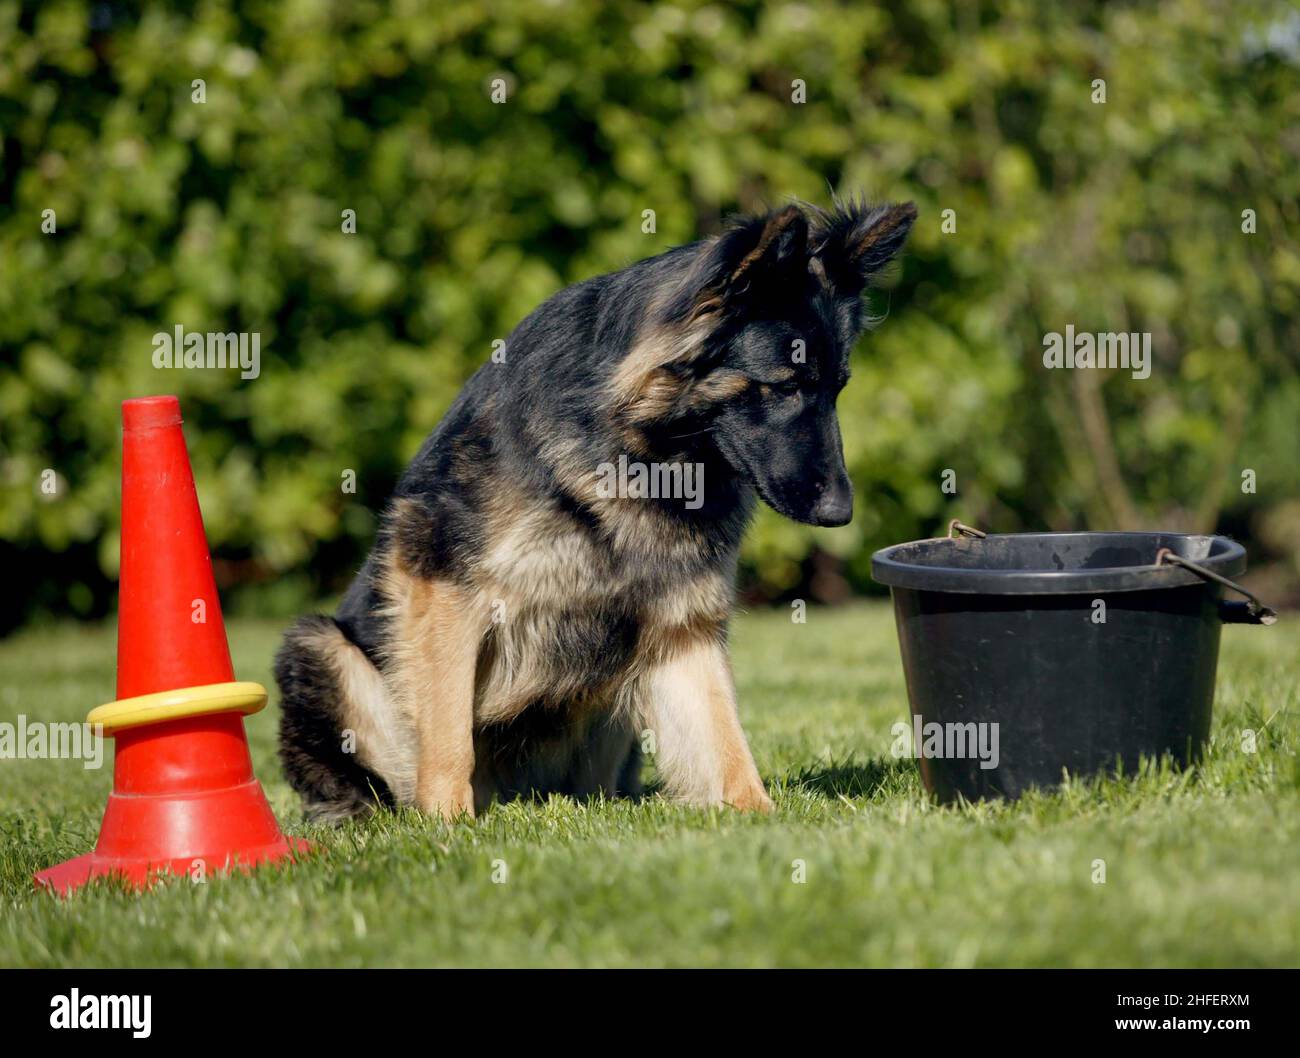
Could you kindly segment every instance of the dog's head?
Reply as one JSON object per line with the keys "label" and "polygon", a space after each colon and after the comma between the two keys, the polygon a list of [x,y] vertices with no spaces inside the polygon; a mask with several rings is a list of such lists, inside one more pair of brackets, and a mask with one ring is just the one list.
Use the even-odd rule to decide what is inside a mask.
{"label": "dog's head", "polygon": [[645,348],[628,358],[620,377],[627,420],[645,436],[691,436],[714,448],[737,477],[749,482],[771,508],[797,521],[822,526],[844,525],[852,516],[853,490],[844,462],[835,404],[848,379],[849,352],[865,324],[861,294],[869,280],[898,253],[917,215],[914,204],[877,206],[849,203],[830,211],[804,211],[795,206],[740,222],[702,248],[647,335]]}

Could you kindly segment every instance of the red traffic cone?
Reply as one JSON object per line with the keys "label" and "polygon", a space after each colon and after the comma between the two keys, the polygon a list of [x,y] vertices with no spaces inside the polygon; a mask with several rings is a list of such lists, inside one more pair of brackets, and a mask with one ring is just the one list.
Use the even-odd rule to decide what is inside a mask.
{"label": "red traffic cone", "polygon": [[117,738],[113,786],[95,850],[35,874],[36,884],[64,894],[98,876],[116,874],[141,887],[157,872],[208,873],[286,858],[310,845],[282,834],[252,767],[242,716],[263,709],[268,695],[262,685],[235,681],[176,397],[160,396],[123,402],[123,481],[119,599],[117,701],[92,710],[87,720]]}

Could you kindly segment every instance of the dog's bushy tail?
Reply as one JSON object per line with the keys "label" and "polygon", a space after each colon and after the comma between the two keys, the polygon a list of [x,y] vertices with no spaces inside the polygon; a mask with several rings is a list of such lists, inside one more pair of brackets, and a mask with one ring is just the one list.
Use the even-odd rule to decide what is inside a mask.
{"label": "dog's bushy tail", "polygon": [[332,617],[311,614],[298,620],[288,631],[275,660],[274,674],[281,693],[280,757],[289,782],[302,798],[308,820],[336,822],[371,811],[380,805],[392,806],[395,799],[384,780],[359,762],[355,747],[349,748],[345,736],[346,690],[339,675],[347,661],[343,654],[355,650]]}

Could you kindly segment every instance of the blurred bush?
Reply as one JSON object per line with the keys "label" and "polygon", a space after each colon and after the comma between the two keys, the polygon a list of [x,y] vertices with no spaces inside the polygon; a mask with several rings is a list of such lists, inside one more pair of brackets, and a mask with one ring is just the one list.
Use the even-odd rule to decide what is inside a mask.
{"label": "blurred bush", "polygon": [[[116,552],[119,401],[128,395],[179,393],[205,516],[223,584],[260,607],[286,611],[342,587],[369,545],[379,511],[400,470],[466,379],[528,310],[562,286],[715,231],[726,214],[800,198],[825,204],[829,188],[918,202],[922,215],[893,287],[874,295],[884,325],[859,346],[854,382],[840,400],[846,449],[860,497],[852,526],[815,532],[763,513],[746,546],[746,576],[756,596],[866,588],[872,548],[935,532],[952,515],[1002,531],[1054,527],[1224,529],[1249,539],[1295,577],[1300,540],[1300,386],[1297,299],[1300,294],[1300,17],[1290,3],[1216,0],[1151,3],[895,3],[646,4],[625,2],[301,3],[0,3],[0,553],[8,586],[1,625],[49,608],[95,615],[111,605]],[[1042,336],[1071,324],[1079,331],[1150,331],[1153,374],[1044,370]],[[152,335],[175,328],[261,333],[262,375],[154,369]],[[343,210],[355,210],[356,234],[343,234]],[[340,488],[345,470],[357,473],[355,496]],[[956,495],[941,491],[944,470],[955,472]]]}

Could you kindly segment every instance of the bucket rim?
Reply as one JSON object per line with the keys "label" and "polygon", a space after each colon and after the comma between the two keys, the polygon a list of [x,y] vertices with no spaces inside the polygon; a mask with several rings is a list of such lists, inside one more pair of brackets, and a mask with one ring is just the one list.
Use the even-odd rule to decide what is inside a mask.
{"label": "bucket rim", "polygon": [[938,537],[896,544],[876,551],[871,558],[871,573],[876,582],[895,588],[963,594],[1006,595],[1056,595],[1154,590],[1207,585],[1206,581],[1189,570],[1173,564],[1130,565],[1058,570],[1038,569],[1012,570],[907,562],[906,555],[946,550],[966,554],[988,547],[989,543],[1021,539],[1058,540],[1064,543],[1103,539],[1150,543],[1152,554],[1164,547],[1223,576],[1237,576],[1246,569],[1246,553],[1241,544],[1223,535],[1142,531],[1073,531],[1027,533],[989,534],[984,538]]}

